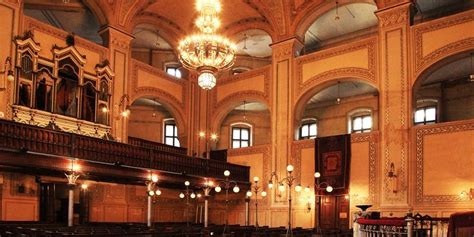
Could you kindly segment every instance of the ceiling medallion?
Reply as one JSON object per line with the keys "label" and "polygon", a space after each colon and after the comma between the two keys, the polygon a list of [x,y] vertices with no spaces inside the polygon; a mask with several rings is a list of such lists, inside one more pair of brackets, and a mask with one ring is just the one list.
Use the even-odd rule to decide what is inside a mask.
{"label": "ceiling medallion", "polygon": [[212,89],[216,84],[216,79],[215,74],[220,70],[225,70],[231,67],[235,61],[236,45],[224,36],[216,34],[216,30],[220,27],[220,20],[217,15],[221,10],[221,5],[219,0],[196,0],[196,8],[200,16],[196,19],[195,24],[200,32],[189,35],[179,43],[178,50],[179,54],[179,58],[184,67],[190,70],[197,71],[199,74],[198,83],[200,87],[206,90]]}

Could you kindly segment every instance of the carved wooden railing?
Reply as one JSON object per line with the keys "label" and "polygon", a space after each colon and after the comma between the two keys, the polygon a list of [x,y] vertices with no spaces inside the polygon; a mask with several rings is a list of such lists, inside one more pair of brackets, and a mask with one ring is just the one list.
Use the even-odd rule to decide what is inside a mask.
{"label": "carved wooden railing", "polygon": [[0,148],[15,150],[23,150],[50,155],[70,157],[97,162],[125,165],[133,167],[146,168],[176,173],[185,173],[189,175],[193,175],[205,177],[224,178],[223,173],[224,170],[229,170],[232,174],[233,179],[240,182],[249,182],[249,167],[217,161],[192,157],[180,154],[127,144],[96,138],[38,127],[5,120],[0,120]]}
{"label": "carved wooden railing", "polygon": [[168,145],[161,143],[154,142],[139,138],[133,137],[128,137],[128,144],[140,147],[151,149],[153,150],[167,152],[177,154],[186,155],[187,153],[187,149],[185,148],[177,147]]}

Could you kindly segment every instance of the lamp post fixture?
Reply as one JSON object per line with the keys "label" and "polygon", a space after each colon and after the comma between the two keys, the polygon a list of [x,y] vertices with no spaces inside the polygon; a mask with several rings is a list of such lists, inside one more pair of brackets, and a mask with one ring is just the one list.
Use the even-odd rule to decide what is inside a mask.
{"label": "lamp post fixture", "polygon": [[212,190],[214,186],[214,182],[212,180],[208,180],[206,177],[204,185],[202,188],[204,193],[204,227],[207,228],[208,226],[208,200],[210,195],[210,191]]}
{"label": "lamp post fixture", "polygon": [[[293,175],[294,168],[290,163],[286,168],[287,173],[285,177],[280,180],[276,172],[272,172],[269,182],[268,186],[271,190],[273,187],[273,179],[275,179],[275,181],[278,185],[278,189],[280,192],[284,192],[286,188],[285,187],[286,184],[288,187],[288,224],[286,236],[293,236],[292,229],[292,214],[291,216],[292,208],[292,187],[294,182],[296,178]],[[301,192],[302,188],[300,184],[294,187],[296,192]]]}
{"label": "lamp post fixture", "polygon": [[194,191],[189,189],[190,183],[189,181],[185,181],[184,183],[186,188],[184,192],[185,193],[181,192],[178,196],[182,199],[186,198],[186,219],[187,226],[188,228],[190,227],[189,218],[190,217],[189,214],[190,198],[193,199],[197,198],[196,197],[196,193],[195,195]]}
{"label": "lamp post fixture", "polygon": [[71,162],[71,168],[67,173],[66,171],[65,175],[68,181],[69,190],[68,203],[68,225],[69,227],[73,226],[73,217],[74,209],[73,211],[74,199],[74,190],[77,181],[80,176],[78,173],[80,170],[80,166],[76,164],[74,158]]}
{"label": "lamp post fixture", "polygon": [[148,178],[150,179],[145,182],[147,189],[147,226],[150,227],[152,226],[152,207],[153,197],[161,195],[161,191],[158,189],[156,189],[156,185],[159,179],[157,175],[155,174],[151,174],[150,172],[150,177]]}
{"label": "lamp post fixture", "polygon": [[200,133],[199,131],[199,139],[205,139],[206,145],[205,143],[205,147],[206,157],[204,158],[210,159],[211,142],[215,142],[219,139],[218,138],[217,134],[213,133],[211,133],[209,137],[206,136],[206,132],[201,131]]}
{"label": "lamp post fixture", "polygon": [[[316,194],[315,195],[317,198],[316,208],[317,212],[316,217],[316,229],[317,233],[320,233],[321,229],[320,228],[320,209],[321,197],[324,195],[320,195],[319,192],[322,191],[326,191],[327,193],[331,193],[333,190],[333,188],[329,183],[325,182],[320,182],[321,174],[322,173],[316,172],[314,173],[315,181],[315,190]],[[307,187],[308,189],[310,188],[308,187]],[[307,190],[306,188],[305,191]]]}
{"label": "lamp post fixture", "polygon": [[234,193],[238,193],[240,190],[236,182],[229,179],[230,174],[231,174],[229,170],[225,170],[224,172],[225,180],[221,182],[215,187],[215,191],[218,193],[222,191],[221,185],[224,188],[225,192],[225,215],[226,217],[225,224],[223,232],[223,235],[225,235],[227,229],[228,223],[228,201],[229,203],[228,197],[229,189],[230,189],[232,185],[234,187],[232,189]]}
{"label": "lamp post fixture", "polygon": [[257,229],[259,227],[258,222],[258,193],[260,192],[260,194],[264,199],[267,195],[267,192],[263,190],[260,191],[261,186],[260,188],[259,183],[259,177],[255,176],[253,180],[254,182],[255,183],[251,186],[251,190],[248,191],[246,195],[249,199],[249,202],[251,197],[255,192],[255,225]]}

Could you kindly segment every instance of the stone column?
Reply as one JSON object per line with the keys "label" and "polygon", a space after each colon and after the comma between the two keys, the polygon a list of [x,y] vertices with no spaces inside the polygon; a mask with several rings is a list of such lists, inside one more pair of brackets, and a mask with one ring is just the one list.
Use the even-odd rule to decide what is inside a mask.
{"label": "stone column", "polygon": [[[411,117],[410,94],[411,89],[408,82],[409,73],[408,70],[408,51],[411,11],[412,7],[410,1],[406,1],[396,5],[377,11],[376,14],[379,19],[379,45],[380,49],[379,72],[381,89],[380,92],[380,116],[379,121],[381,133],[381,178],[382,186],[381,207],[407,208],[408,204],[408,172],[409,150],[408,144],[409,138],[409,129],[412,123]],[[387,175],[392,163],[394,164],[396,176],[395,185],[393,185]]]}
{"label": "stone column", "polygon": [[[272,116],[272,171],[276,171],[280,178],[286,176],[286,166],[292,162],[291,155],[291,142],[294,136],[293,125],[293,110],[292,106],[293,102],[294,70],[293,66],[295,58],[303,46],[302,42],[295,38],[293,38],[272,44],[272,78],[273,103]],[[276,203],[276,196],[272,194],[272,204]],[[268,177],[271,174],[263,174]]]}
{"label": "stone column", "polygon": [[[135,36],[108,25],[107,27],[100,30],[99,33],[103,39],[105,46],[109,48],[109,60],[111,67],[115,74],[115,77],[113,81],[112,97],[110,114],[111,120],[112,134],[119,142],[127,142],[128,138],[128,118],[120,117],[120,110],[125,106],[130,104],[134,101],[130,101],[130,82],[128,77],[131,63],[131,41]],[[119,108],[120,100],[124,100],[124,105]]]}
{"label": "stone column", "polygon": [[70,186],[69,187],[68,205],[68,225],[69,227],[73,226],[74,216],[74,187],[76,186],[72,185]]}
{"label": "stone column", "polygon": [[204,228],[207,228],[208,226],[208,203],[209,195],[205,195],[204,208]]}
{"label": "stone column", "polygon": [[147,226],[150,227],[152,226],[152,197],[149,195],[147,195]]}

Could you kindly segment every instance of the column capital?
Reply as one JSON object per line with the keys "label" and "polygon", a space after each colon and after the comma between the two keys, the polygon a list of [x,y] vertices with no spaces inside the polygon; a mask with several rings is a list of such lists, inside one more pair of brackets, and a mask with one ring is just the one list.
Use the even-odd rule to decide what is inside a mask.
{"label": "column capital", "polygon": [[135,38],[134,35],[133,35],[118,28],[109,25],[102,28],[98,31],[99,35],[102,37],[105,46],[111,48],[117,48],[125,50],[129,50],[130,48],[131,41]]}
{"label": "column capital", "polygon": [[412,21],[414,13],[414,9],[411,2],[402,2],[402,3],[379,10],[375,12],[375,13],[379,20],[378,23],[380,28],[386,28],[394,26],[402,25],[406,24],[410,25]]}
{"label": "column capital", "polygon": [[293,58],[299,55],[300,51],[304,46],[303,42],[299,39],[295,37],[291,38],[276,42],[270,45],[272,49],[272,55],[273,59],[275,62],[280,61],[284,59]]}

